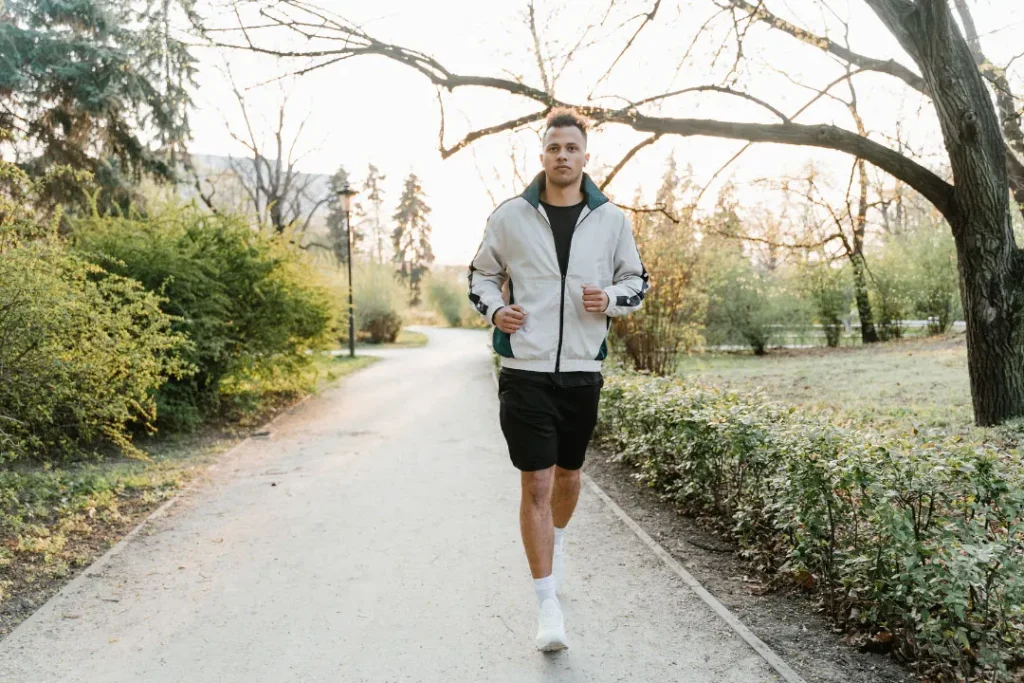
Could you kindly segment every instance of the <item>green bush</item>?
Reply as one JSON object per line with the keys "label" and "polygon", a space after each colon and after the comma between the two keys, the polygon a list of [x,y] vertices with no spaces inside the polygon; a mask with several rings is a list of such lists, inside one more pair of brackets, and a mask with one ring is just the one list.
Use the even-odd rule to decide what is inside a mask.
{"label": "green bush", "polygon": [[435,312],[451,327],[476,328],[486,327],[487,325],[472,306],[467,295],[467,284],[464,276],[455,276],[442,273],[432,273],[428,278],[426,288],[427,302],[431,310]]}
{"label": "green bush", "polygon": [[[357,336],[364,334],[371,343],[393,343],[401,330],[402,322],[401,312],[407,298],[406,290],[396,276],[394,271],[389,265],[370,263],[362,263],[356,266],[354,276],[355,283],[354,296]],[[347,342],[347,333],[343,340]]]}
{"label": "green bush", "polygon": [[252,231],[240,217],[208,214],[191,207],[168,206],[145,217],[93,217],[77,223],[73,236],[79,251],[114,272],[141,282],[146,288],[164,296],[163,310],[176,318],[174,329],[190,338],[191,345],[184,358],[198,370],[195,374],[167,383],[158,392],[160,422],[171,429],[190,429],[220,410],[225,380],[236,382],[303,367],[309,362],[305,350],[326,346],[339,322],[340,297],[332,294],[307,263],[288,246]]}
{"label": "green bush", "polygon": [[139,455],[131,444],[129,427],[133,424],[150,425],[157,416],[154,394],[169,380],[184,381],[191,367],[181,359],[192,354],[185,336],[172,330],[172,318],[160,310],[165,301],[132,280],[111,274],[69,252],[56,240],[31,243],[0,251],[0,383],[0,464],[30,456],[51,459],[73,455],[109,442],[131,455]]}
{"label": "green bush", "polygon": [[801,292],[813,307],[817,321],[822,326],[828,347],[838,347],[844,327],[844,319],[849,315],[853,300],[852,284],[846,268],[834,265],[824,258],[820,258],[817,262],[804,264],[801,268],[799,280]]}
{"label": "green bush", "polygon": [[465,309],[469,308],[468,299],[464,290],[455,283],[441,276],[434,275],[428,278],[427,289],[427,301],[431,308],[441,315],[450,327],[460,327],[465,317]]}
{"label": "green bush", "polygon": [[911,270],[913,285],[914,310],[919,316],[928,320],[930,334],[942,334],[948,331],[957,317],[962,315],[955,244],[945,224],[928,228],[922,227],[905,238],[903,249],[907,263]]}
{"label": "green bush", "polygon": [[668,379],[634,376],[609,377],[602,399],[598,439],[637,469],[642,480],[687,512],[722,525],[740,545],[743,555],[763,572],[816,589],[828,614],[850,630],[890,631],[903,656],[966,680],[968,676],[985,674],[984,680],[1007,681],[1007,667],[1024,658],[1024,492],[1020,453],[999,453],[989,446],[954,437],[941,440],[896,437],[834,426],[823,417],[774,405],[762,396],[745,396]]}
{"label": "green bush", "polygon": [[903,322],[910,317],[914,310],[915,284],[914,266],[908,260],[908,256],[901,242],[897,239],[893,239],[884,247],[883,251],[870,261],[870,295],[872,309],[875,313],[879,337],[884,341],[899,339],[904,335]]}
{"label": "green bush", "polygon": [[742,344],[750,347],[756,355],[764,355],[770,346],[776,343],[780,334],[790,327],[805,328],[809,320],[806,302],[798,297],[789,278],[781,270],[765,271],[757,267],[742,256],[715,261],[710,279],[706,337],[709,344]]}

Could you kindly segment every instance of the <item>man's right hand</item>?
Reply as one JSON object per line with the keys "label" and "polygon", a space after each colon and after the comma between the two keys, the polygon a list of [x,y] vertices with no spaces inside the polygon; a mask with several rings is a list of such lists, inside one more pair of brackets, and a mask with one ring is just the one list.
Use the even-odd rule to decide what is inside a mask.
{"label": "man's right hand", "polygon": [[506,334],[512,334],[518,331],[523,325],[527,315],[524,309],[518,304],[505,306],[498,310],[494,317],[494,323],[496,327]]}

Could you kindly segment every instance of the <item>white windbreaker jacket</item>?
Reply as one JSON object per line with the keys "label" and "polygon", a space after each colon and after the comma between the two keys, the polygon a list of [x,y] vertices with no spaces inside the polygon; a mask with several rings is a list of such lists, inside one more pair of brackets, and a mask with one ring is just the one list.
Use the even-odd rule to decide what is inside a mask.
{"label": "white windbreaker jacket", "polygon": [[[502,367],[543,372],[599,371],[607,352],[607,335],[612,317],[627,314],[640,308],[648,287],[648,279],[625,214],[606,197],[585,173],[581,187],[587,203],[580,215],[571,239],[567,275],[561,274],[551,227],[540,200],[546,177],[541,172],[522,195],[503,202],[489,217],[481,245],[469,268],[469,298],[480,314],[493,324],[493,315],[505,304],[501,286],[509,279],[510,304],[520,304],[527,314],[524,326],[510,336],[495,327],[492,346],[501,357]],[[585,312],[581,292],[587,284],[599,286],[609,295],[609,306],[604,313]]]}

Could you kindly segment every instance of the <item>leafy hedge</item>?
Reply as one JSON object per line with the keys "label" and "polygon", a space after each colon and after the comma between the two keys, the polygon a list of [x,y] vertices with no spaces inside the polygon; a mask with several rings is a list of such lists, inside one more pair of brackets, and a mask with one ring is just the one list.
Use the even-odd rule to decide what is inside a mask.
{"label": "leafy hedge", "polygon": [[[150,213],[146,218],[97,216],[78,222],[73,236],[76,247],[96,263],[161,294],[163,311],[175,317],[174,330],[188,336],[191,344],[184,358],[198,370],[194,374],[173,380],[161,386],[157,395],[160,425],[177,430],[191,430],[203,420],[222,411],[222,399],[236,395],[236,387],[266,376],[297,371],[309,363],[305,350],[329,345],[342,323],[341,292],[330,292],[325,282],[318,282],[312,267],[302,262],[295,250],[253,231],[241,217],[207,214],[193,207],[166,206]],[[244,402],[259,401],[248,392]]]}
{"label": "leafy hedge", "polygon": [[171,377],[185,378],[192,369],[182,358],[189,346],[184,336],[172,330],[172,318],[160,310],[162,299],[132,280],[113,275],[67,251],[60,242],[52,240],[0,250],[0,465],[32,455],[44,458],[63,457],[109,441],[129,453],[136,453],[130,442],[130,425],[151,423],[157,415],[153,392]]}
{"label": "leafy hedge", "polygon": [[1024,491],[1019,453],[999,452],[991,446],[950,437],[933,442],[918,436],[900,438],[835,426],[821,416],[784,408],[756,395],[740,395],[666,379],[632,375],[609,377],[603,395],[598,440],[640,471],[638,477],[688,513],[721,523],[738,543],[744,555],[766,573],[816,589],[827,612],[847,629],[891,634],[901,656],[946,675],[985,675],[985,680],[1008,680],[1007,671],[1024,660]]}

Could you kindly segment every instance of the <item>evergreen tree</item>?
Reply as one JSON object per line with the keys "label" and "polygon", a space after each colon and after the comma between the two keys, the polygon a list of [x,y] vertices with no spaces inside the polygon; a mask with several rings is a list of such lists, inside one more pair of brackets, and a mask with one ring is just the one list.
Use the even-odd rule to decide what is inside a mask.
{"label": "evergreen tree", "polygon": [[369,205],[367,220],[369,227],[369,248],[372,260],[380,264],[385,263],[385,250],[387,246],[387,229],[381,218],[381,214],[383,202],[383,190],[380,184],[386,180],[386,176],[380,173],[378,169],[371,162],[369,166],[364,190],[366,199]]}
{"label": "evergreen tree", "polygon": [[[129,3],[106,0],[8,0],[0,5],[0,145],[0,155],[10,153],[31,176],[40,177],[58,164],[92,173],[103,190],[100,202],[125,204],[133,198],[132,184],[144,175],[171,180],[189,134],[190,86],[194,86],[195,60],[174,27],[199,27],[193,0],[165,0],[161,2]],[[75,177],[69,174],[48,185],[43,201],[81,204],[85,201]]]}
{"label": "evergreen tree", "polygon": [[[346,183],[351,183],[348,173],[344,166],[340,166],[331,177],[329,183],[331,198],[330,211],[326,219],[326,224],[330,237],[331,248],[339,264],[346,264],[349,258],[348,249],[348,243],[343,205],[337,193]],[[352,247],[354,251],[358,251],[358,246],[364,235],[360,229],[358,216],[362,214],[362,207],[359,202],[353,201],[349,218],[352,229]]]}
{"label": "evergreen tree", "polygon": [[394,261],[398,268],[398,275],[410,287],[410,300],[413,305],[419,303],[421,283],[435,257],[430,244],[431,230],[427,217],[432,210],[425,204],[423,191],[418,178],[414,173],[410,173],[406,180],[398,208],[393,217],[396,226],[392,234],[392,244],[394,251]]}

